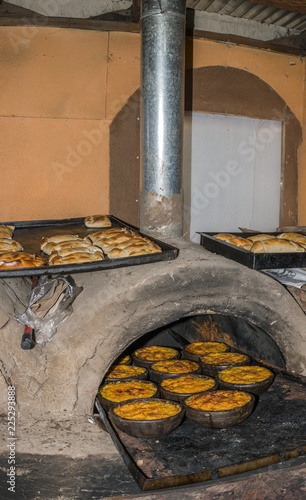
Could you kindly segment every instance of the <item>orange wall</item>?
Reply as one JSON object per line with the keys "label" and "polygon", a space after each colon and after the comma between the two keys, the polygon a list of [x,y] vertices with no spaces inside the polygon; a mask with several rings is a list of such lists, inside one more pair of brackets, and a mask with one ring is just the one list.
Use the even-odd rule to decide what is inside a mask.
{"label": "orange wall", "polygon": [[[108,212],[109,202],[109,125],[116,114],[140,85],[140,34],[43,28],[1,27],[0,32],[0,145],[2,180],[0,187],[1,221],[75,217],[98,212]],[[304,61],[297,57],[217,42],[189,39],[187,65],[195,67],[218,65],[229,66],[250,71],[268,83],[287,103],[302,124],[304,119]],[[302,199],[306,180],[302,159],[306,157],[306,135],[300,152],[299,193],[300,223],[306,224],[306,202]]]}
{"label": "orange wall", "polygon": [[1,221],[10,221],[84,216],[91,213],[108,212],[109,202],[109,126],[113,118],[129,97],[139,86],[139,36],[135,35],[65,29],[5,27],[0,29],[0,149],[2,180],[0,188]]}

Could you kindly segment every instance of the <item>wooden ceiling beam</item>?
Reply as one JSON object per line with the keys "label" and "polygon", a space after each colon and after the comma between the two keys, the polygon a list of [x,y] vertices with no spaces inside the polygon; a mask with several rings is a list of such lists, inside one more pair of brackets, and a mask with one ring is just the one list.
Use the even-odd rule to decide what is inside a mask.
{"label": "wooden ceiling beam", "polygon": [[141,0],[133,0],[133,4],[131,8],[132,10],[132,22],[134,22],[139,23],[140,19],[141,4]]}
{"label": "wooden ceiling beam", "polygon": [[285,10],[299,13],[304,14],[306,14],[306,4],[305,0],[249,0],[252,2],[258,4]]}

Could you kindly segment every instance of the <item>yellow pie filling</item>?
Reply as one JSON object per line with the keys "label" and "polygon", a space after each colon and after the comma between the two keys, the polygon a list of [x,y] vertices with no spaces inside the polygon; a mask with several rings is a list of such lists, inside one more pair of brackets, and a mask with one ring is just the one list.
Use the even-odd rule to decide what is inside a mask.
{"label": "yellow pie filling", "polygon": [[149,398],[153,396],[156,392],[157,388],[151,383],[145,381],[141,381],[133,380],[134,381],[118,382],[110,382],[103,386],[100,390],[101,395],[106,399],[113,402],[119,402],[124,401],[128,399],[145,398]]}
{"label": "yellow pie filling", "polygon": [[130,360],[130,356],[128,355],[126,356],[125,356],[119,359],[118,363],[116,363],[120,365],[123,364],[127,364]]}
{"label": "yellow pie filling", "polygon": [[145,372],[145,368],[136,366],[124,365],[116,365],[112,367],[111,367],[109,371],[107,372],[106,377],[107,378],[119,378],[117,379],[123,378],[139,376]]}
{"label": "yellow pie filling", "polygon": [[178,351],[175,349],[158,346],[150,346],[148,347],[147,347],[136,350],[134,354],[138,357],[144,360],[149,361],[155,361],[172,359],[178,355]]}
{"label": "yellow pie filling", "polygon": [[229,365],[237,363],[241,363],[247,361],[248,357],[249,356],[243,355],[245,354],[226,352],[227,353],[215,353],[217,352],[213,353],[207,354],[201,357],[201,361],[204,363],[214,365],[221,365],[219,366]]}
{"label": "yellow pie filling", "polygon": [[188,373],[196,371],[199,367],[198,363],[192,361],[182,360],[174,360],[172,361],[161,361],[153,363],[151,366],[152,369],[158,372],[165,373],[173,374],[178,373]]}
{"label": "yellow pie filling", "polygon": [[167,418],[175,415],[179,413],[181,409],[179,406],[166,402],[165,402],[161,401],[141,402],[128,403],[117,408],[113,410],[115,414],[126,419],[137,420],[155,420],[163,418]]}
{"label": "yellow pie filling", "polygon": [[188,375],[187,375],[173,379],[167,379],[162,382],[161,385],[162,388],[169,391],[180,394],[190,394],[208,390],[212,388],[215,384],[215,380],[212,378],[202,378],[194,376]]}
{"label": "yellow pie filling", "polygon": [[269,378],[272,374],[272,372],[266,368],[259,366],[244,366],[240,367],[236,367],[228,368],[224,370],[218,374],[219,379],[223,381],[228,383],[241,384],[252,384],[261,382]]}
{"label": "yellow pie filling", "polygon": [[192,408],[205,411],[220,411],[231,410],[235,408],[241,407],[248,403],[251,399],[251,395],[241,391],[214,391],[201,394],[197,394],[189,397],[185,400],[186,405]]}
{"label": "yellow pie filling", "polygon": [[202,355],[212,352],[224,352],[228,350],[228,346],[224,343],[218,342],[194,342],[185,347],[185,351],[193,354]]}

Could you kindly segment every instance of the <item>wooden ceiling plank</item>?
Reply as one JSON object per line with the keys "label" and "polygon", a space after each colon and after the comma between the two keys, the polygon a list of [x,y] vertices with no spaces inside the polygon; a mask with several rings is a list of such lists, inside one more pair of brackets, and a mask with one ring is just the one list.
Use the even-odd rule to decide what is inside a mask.
{"label": "wooden ceiling plank", "polygon": [[249,0],[253,3],[264,5],[280,9],[299,13],[304,14],[306,14],[306,4],[305,0]]}

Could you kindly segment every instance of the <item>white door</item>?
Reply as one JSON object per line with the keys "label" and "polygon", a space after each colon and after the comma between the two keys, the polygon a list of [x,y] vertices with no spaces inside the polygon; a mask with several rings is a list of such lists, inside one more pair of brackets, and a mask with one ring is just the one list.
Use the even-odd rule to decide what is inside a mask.
{"label": "white door", "polygon": [[274,231],[279,225],[281,180],[282,122],[254,119],[243,117],[216,115],[200,113],[192,113],[185,116],[184,139],[184,163],[183,178],[184,200],[184,232],[192,241],[199,242],[201,238],[195,233],[200,232],[239,232],[239,226],[260,231]]}

